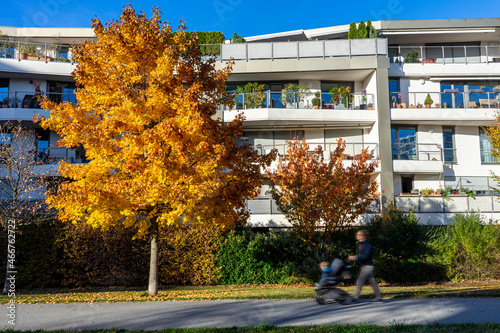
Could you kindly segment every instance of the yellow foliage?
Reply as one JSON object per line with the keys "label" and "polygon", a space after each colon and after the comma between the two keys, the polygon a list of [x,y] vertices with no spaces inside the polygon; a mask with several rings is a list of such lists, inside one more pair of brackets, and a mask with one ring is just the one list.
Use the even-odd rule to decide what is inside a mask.
{"label": "yellow foliage", "polygon": [[162,21],[159,9],[154,7],[150,19],[143,12],[136,14],[132,6],[123,8],[121,18],[104,25],[96,18],[92,25],[98,41],[88,42],[72,50],[78,65],[73,74],[77,83],[76,104],[66,103],[57,104],[45,99],[42,104],[43,108],[52,110],[50,118],[41,120],[42,127],[56,131],[62,138],[58,145],[70,147],[84,146],[89,163],[84,165],[60,164],[59,173],[71,181],[63,183],[55,194],[49,195],[47,201],[60,211],[60,218],[69,221],[84,221],[93,226],[105,228],[120,223],[139,226],[138,236],[146,235],[152,223],[158,223],[159,227],[180,223],[213,223],[225,227],[244,222],[246,215],[244,211],[244,199],[256,196],[261,182],[260,166],[270,163],[271,156],[260,157],[249,147],[236,146],[235,136],[241,135],[242,116],[228,124],[215,117],[217,105],[231,106],[232,96],[225,91],[225,82],[231,73],[232,63],[219,70],[215,69],[215,60],[203,59],[195,36],[188,37],[183,23],[174,33],[171,26]]}

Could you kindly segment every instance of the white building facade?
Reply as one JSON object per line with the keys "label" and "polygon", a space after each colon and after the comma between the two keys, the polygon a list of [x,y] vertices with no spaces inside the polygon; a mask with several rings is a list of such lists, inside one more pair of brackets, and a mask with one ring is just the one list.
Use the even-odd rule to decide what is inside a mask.
{"label": "white building facade", "polygon": [[[380,202],[373,204],[374,211],[393,202],[404,210],[414,209],[423,222],[446,223],[457,213],[478,210],[488,218],[500,218],[500,205],[492,190],[491,171],[500,174],[500,165],[491,152],[491,146],[483,128],[494,123],[500,97],[500,19],[379,21],[372,24],[379,34],[377,38],[347,40],[348,26],[286,32],[246,38],[247,43],[222,45],[217,55],[221,67],[229,58],[234,60],[233,72],[227,84],[228,89],[234,90],[250,82],[264,84],[263,100],[256,105],[242,94],[237,95],[234,110],[221,109],[218,115],[228,122],[240,111],[245,115],[243,142],[251,144],[262,154],[276,147],[281,157],[285,154],[285,141],[296,137],[305,138],[312,150],[320,144],[328,161],[339,136],[346,141],[345,163],[349,164],[365,148],[376,158],[380,158],[380,164],[374,175],[383,194]],[[74,101],[71,56],[69,44],[94,38],[90,29],[45,29],[0,27],[1,32],[12,37],[29,37],[30,41],[0,44],[0,121],[20,120],[37,130],[39,157],[46,165],[64,159],[80,164],[85,158],[77,149],[56,148],[57,134],[38,129],[30,120],[34,114],[49,115],[40,109],[32,97],[39,93],[48,94],[52,99]],[[251,214],[250,224],[257,226],[285,226],[287,222],[269,196],[268,183],[266,179],[259,197],[247,203]],[[308,94],[286,98],[288,84],[300,85],[310,90]],[[337,99],[330,91],[341,87],[350,89],[348,94]],[[439,189],[450,193],[444,196],[429,194]],[[318,109],[313,108],[313,100],[316,96],[321,102]],[[428,96],[432,101],[429,108],[424,104]],[[22,53],[27,50],[31,59]]]}

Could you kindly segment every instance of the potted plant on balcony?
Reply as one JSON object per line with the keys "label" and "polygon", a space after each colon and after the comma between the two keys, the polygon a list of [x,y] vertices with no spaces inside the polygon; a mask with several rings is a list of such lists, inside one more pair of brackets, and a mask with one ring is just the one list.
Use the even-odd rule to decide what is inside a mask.
{"label": "potted plant on balcony", "polygon": [[320,95],[319,93],[315,93],[315,97],[312,100],[312,104],[314,108],[315,109],[319,109],[321,104],[321,100]]}
{"label": "potted plant on balcony", "polygon": [[427,188],[423,189],[420,191],[422,195],[430,195],[432,194],[434,190],[430,188]]}
{"label": "potted plant on balcony", "polygon": [[304,102],[307,97],[311,95],[310,89],[305,85],[289,83],[290,84],[286,84],[282,90],[282,95],[281,100],[283,104],[288,108],[304,108]]}
{"label": "potted plant on balcony", "polygon": [[20,51],[19,58],[22,59],[34,60],[38,60],[38,57],[36,57],[36,50],[34,45],[32,44],[26,43],[22,43],[20,46]]}
{"label": "potted plant on balcony", "polygon": [[436,108],[440,108],[440,104],[438,103],[436,103],[435,106]]}
{"label": "potted plant on balcony", "polygon": [[424,105],[425,104],[427,108],[430,108],[433,103],[433,101],[431,97],[430,98],[430,94],[429,93],[424,101]]}
{"label": "potted plant on balcony", "polygon": [[418,57],[418,51],[416,50],[410,50],[412,51],[408,52],[405,58],[405,63],[417,63],[419,62]]}
{"label": "potted plant on balcony", "polygon": [[6,97],[3,100],[2,104],[2,108],[9,108],[10,104],[10,98]]}
{"label": "potted plant on balcony", "polygon": [[341,87],[334,88],[329,91],[330,94],[332,94],[332,99],[335,103],[336,104],[340,103],[342,101],[345,108],[349,108],[348,107],[351,103],[353,99],[353,95],[351,95],[351,91],[349,86],[345,87],[345,89],[342,85]]}
{"label": "potted plant on balcony", "polygon": [[244,87],[237,87],[237,93],[244,94],[244,105],[246,109],[252,109],[259,108],[263,107],[264,102],[266,98],[266,94],[263,92],[264,84],[259,84],[256,82],[252,83],[248,82]]}

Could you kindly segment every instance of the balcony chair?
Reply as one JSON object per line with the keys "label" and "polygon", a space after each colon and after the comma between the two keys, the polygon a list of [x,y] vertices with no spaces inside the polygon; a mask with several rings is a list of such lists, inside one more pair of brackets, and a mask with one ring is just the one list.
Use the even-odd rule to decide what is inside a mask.
{"label": "balcony chair", "polygon": [[469,101],[468,104],[469,108],[478,108],[478,107],[477,103],[473,101]]}
{"label": "balcony chair", "polygon": [[479,99],[479,103],[481,108],[498,108],[499,104],[497,100],[493,99]]}

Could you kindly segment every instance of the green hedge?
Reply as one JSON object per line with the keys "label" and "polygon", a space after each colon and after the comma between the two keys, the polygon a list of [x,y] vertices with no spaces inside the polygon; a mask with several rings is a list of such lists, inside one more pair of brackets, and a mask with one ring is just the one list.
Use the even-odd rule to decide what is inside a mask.
{"label": "green hedge", "polygon": [[[201,230],[170,228],[163,231],[160,237],[160,283],[165,284],[251,284],[274,283],[284,284],[316,282],[320,278],[319,262],[339,258],[345,261],[349,255],[356,253],[355,233],[361,228],[369,230],[369,239],[374,249],[375,274],[377,279],[392,283],[411,283],[449,279],[498,277],[500,273],[500,231],[498,226],[482,223],[479,215],[459,216],[451,226],[437,227],[420,224],[413,214],[391,208],[382,216],[377,216],[365,225],[336,231],[328,241],[322,243],[320,235],[311,241],[305,241],[292,232],[253,232],[249,229],[237,230],[225,236],[214,227]],[[55,222],[19,225],[16,235],[16,266],[18,273],[16,281],[18,288],[105,286],[117,285],[146,286],[149,269],[149,241],[141,239],[133,239],[135,230],[115,227],[105,231]],[[5,271],[7,239],[5,229],[0,236],[1,269]],[[356,277],[357,266],[352,271]]]}

